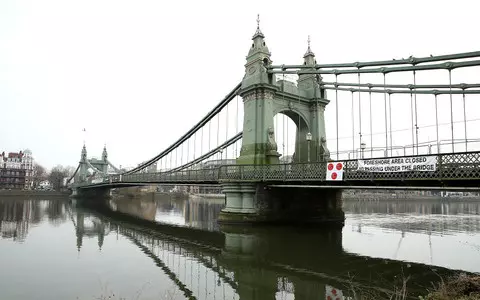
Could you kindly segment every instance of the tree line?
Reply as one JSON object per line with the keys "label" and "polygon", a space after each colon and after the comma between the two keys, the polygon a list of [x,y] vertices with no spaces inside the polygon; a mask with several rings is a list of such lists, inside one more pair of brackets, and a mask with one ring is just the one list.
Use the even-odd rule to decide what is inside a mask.
{"label": "tree line", "polygon": [[72,176],[75,172],[75,168],[70,166],[64,166],[58,165],[54,167],[48,172],[45,167],[37,163],[35,163],[33,168],[32,179],[33,184],[33,188],[37,188],[42,181],[48,180],[53,189],[60,190],[63,186],[64,178],[68,177],[68,178]]}

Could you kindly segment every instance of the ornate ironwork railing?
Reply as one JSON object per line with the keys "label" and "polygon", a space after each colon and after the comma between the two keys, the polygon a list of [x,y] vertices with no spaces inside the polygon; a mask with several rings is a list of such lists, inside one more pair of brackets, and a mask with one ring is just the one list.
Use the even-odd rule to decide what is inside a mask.
{"label": "ornate ironwork railing", "polygon": [[[142,173],[126,175],[117,175],[105,176],[101,181],[97,176],[94,182],[84,182],[76,186],[114,185],[120,183],[130,184],[184,183],[217,183],[233,181],[238,182],[326,182],[328,162],[314,162],[312,163],[280,164],[274,165],[225,165],[212,169],[184,170],[177,172]],[[398,159],[435,158],[434,170],[426,171],[376,172],[366,171],[359,169],[359,160],[342,160],[343,164],[343,182],[366,181],[409,181],[430,180],[441,181],[464,180],[480,180],[480,152],[471,152],[415,156],[399,156]]]}

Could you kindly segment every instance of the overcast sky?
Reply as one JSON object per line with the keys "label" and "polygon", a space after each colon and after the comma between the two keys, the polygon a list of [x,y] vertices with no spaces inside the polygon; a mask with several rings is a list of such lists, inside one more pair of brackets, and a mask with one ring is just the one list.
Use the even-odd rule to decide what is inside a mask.
{"label": "overcast sky", "polygon": [[[319,63],[348,62],[446,54],[480,50],[478,18],[479,4],[474,1],[277,1],[138,1],[0,0],[0,151],[15,151],[27,148],[31,149],[37,161],[49,168],[57,164],[77,166],[83,141],[82,128],[87,130],[86,144],[89,156],[100,156],[105,142],[114,165],[135,165],[157,154],[183,134],[221,100],[243,77],[245,60],[256,25],[256,16],[260,14],[261,26],[275,64],[301,64],[308,34]],[[480,82],[477,78],[469,78],[471,83]]]}

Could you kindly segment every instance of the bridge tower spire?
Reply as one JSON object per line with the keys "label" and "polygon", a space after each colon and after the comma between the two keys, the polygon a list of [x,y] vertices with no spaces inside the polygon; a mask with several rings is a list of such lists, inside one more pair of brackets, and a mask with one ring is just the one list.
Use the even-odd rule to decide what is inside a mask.
{"label": "bridge tower spire", "polygon": [[102,156],[102,169],[101,171],[105,173],[108,173],[108,155],[106,147],[106,144],[105,144],[103,149]]}
{"label": "bridge tower spire", "polygon": [[[309,106],[309,112],[307,118],[308,127],[302,127],[297,130],[297,148],[300,152],[298,157],[305,158],[310,154],[309,161],[324,161],[330,158],[326,142],[325,117],[324,119],[325,106],[330,102],[326,98],[326,91],[319,86],[323,78],[319,75],[311,74],[300,74],[298,81],[298,93],[308,99],[307,106]],[[310,36],[308,36],[307,43],[307,50],[303,57],[305,66],[311,66],[313,71],[317,63],[314,52],[311,49],[311,43]],[[305,138],[309,132],[312,136],[311,145],[308,145],[308,142]]]}
{"label": "bridge tower spire", "polygon": [[265,37],[260,28],[260,19],[257,15],[257,28],[252,38],[252,43],[246,58],[245,71],[245,75],[243,79],[240,94],[244,103],[244,121],[242,143],[240,155],[236,162],[240,164],[271,164],[278,163],[280,154],[278,154],[274,137],[273,104],[273,98],[277,89],[272,83],[273,76],[267,73],[267,69],[271,64],[271,54],[265,42]]}
{"label": "bridge tower spire", "polygon": [[106,147],[106,144],[105,144],[103,149],[102,156],[102,160],[105,162],[109,161],[108,160],[108,155]]}
{"label": "bridge tower spire", "polygon": [[85,180],[86,180],[88,170],[88,166],[87,161],[88,160],[87,155],[87,150],[85,145],[84,143],[82,149],[81,154],[81,158],[79,162],[80,166],[79,170],[77,174],[77,179],[76,177],[75,182],[81,182]]}

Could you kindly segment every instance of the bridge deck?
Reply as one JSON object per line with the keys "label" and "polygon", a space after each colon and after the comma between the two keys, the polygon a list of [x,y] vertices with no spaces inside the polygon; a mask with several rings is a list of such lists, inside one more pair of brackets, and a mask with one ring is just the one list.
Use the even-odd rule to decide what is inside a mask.
{"label": "bridge deck", "polygon": [[343,179],[334,181],[327,180],[327,162],[268,165],[225,165],[211,169],[191,169],[174,172],[140,173],[128,175],[113,175],[99,179],[94,183],[90,182],[74,185],[79,188],[118,187],[151,184],[219,184],[223,182],[255,182],[278,183],[305,184],[346,186],[353,185],[376,186],[374,185],[405,186],[479,186],[480,174],[480,152],[466,152],[462,153],[453,153],[424,156],[411,156],[387,158],[378,158],[378,160],[389,159],[404,159],[433,158],[435,161],[433,170],[400,171],[388,172],[377,172],[365,171],[359,168],[360,160],[343,160]]}

